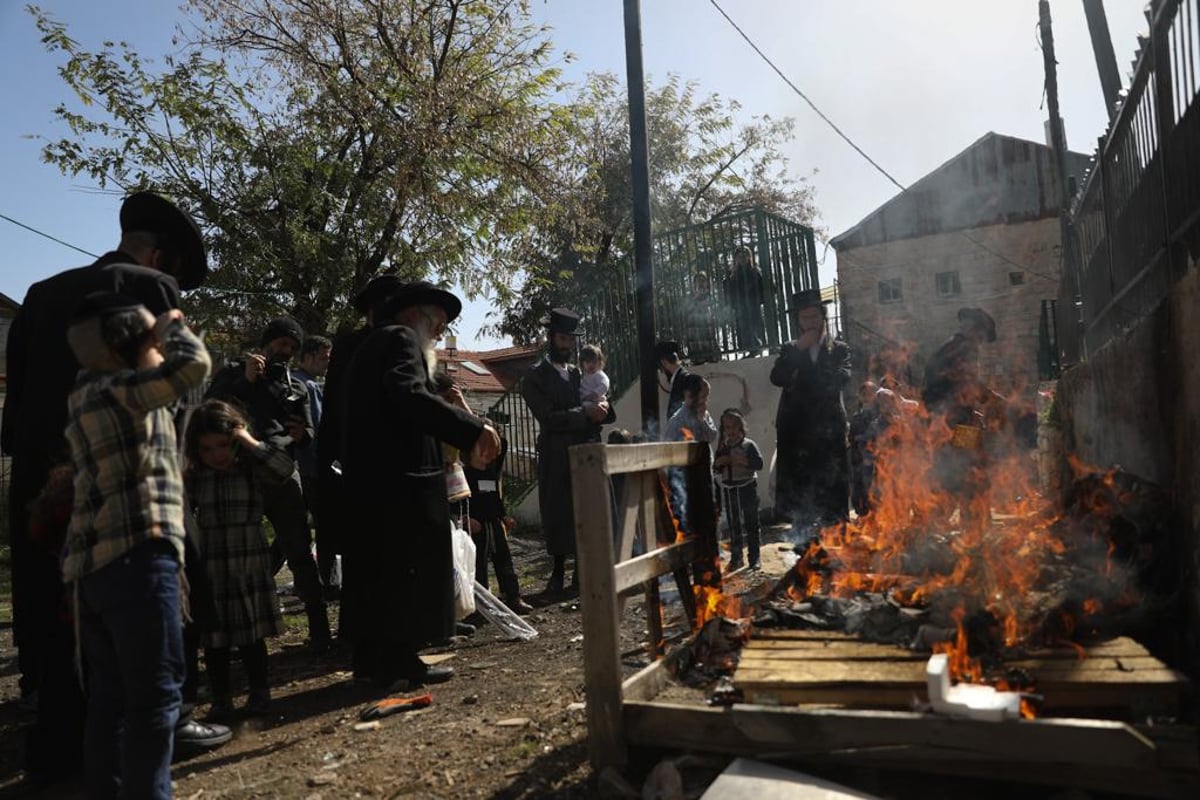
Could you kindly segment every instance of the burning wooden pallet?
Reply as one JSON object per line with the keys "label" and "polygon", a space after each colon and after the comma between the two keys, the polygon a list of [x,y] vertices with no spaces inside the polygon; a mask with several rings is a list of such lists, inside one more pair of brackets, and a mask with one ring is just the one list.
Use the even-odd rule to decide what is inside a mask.
{"label": "burning wooden pallet", "polygon": [[[925,666],[929,656],[890,645],[865,642],[844,633],[803,630],[758,629],[744,648],[733,681],[749,703],[833,705],[850,708],[910,709],[926,700]],[[1187,681],[1180,673],[1168,668],[1134,640],[1123,637],[1090,646],[1083,652],[1070,647],[1032,652],[1020,660],[1006,663],[1007,667],[1023,670],[1036,681],[1037,692],[1042,698],[1041,711],[1054,716],[1085,713],[1126,719],[1176,715]]]}

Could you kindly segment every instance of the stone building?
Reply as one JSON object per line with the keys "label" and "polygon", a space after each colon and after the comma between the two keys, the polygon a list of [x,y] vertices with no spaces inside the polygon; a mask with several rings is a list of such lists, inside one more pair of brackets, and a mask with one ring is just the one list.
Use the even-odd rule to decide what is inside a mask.
{"label": "stone building", "polygon": [[[957,327],[957,311],[963,306],[982,307],[997,320],[998,341],[982,350],[980,368],[991,386],[1006,394],[1021,394],[1031,401],[1038,377],[1039,322],[1042,301],[1056,297],[1061,269],[1059,202],[1051,149],[1041,144],[990,132],[830,242],[836,251],[842,327],[854,353],[855,387],[867,376],[878,377],[883,363],[896,359],[916,386],[921,383],[925,361]],[[1068,153],[1070,176],[1081,176],[1087,168],[1089,156]]]}

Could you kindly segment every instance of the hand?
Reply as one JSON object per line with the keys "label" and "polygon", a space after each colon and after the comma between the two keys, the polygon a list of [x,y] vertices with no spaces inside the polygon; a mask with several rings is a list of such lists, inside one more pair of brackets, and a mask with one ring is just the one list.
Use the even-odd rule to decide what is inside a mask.
{"label": "hand", "polygon": [[495,429],[489,424],[485,424],[472,450],[471,457],[475,463],[489,464],[498,457],[500,448],[500,439]]}
{"label": "hand", "polygon": [[506,533],[514,528],[517,524],[516,519],[510,516],[503,517],[502,524],[506,532]]}
{"label": "hand", "polygon": [[594,406],[589,406],[585,407],[585,412],[589,420],[595,423],[602,423],[608,417],[609,405],[606,401],[602,401]]}
{"label": "hand", "polygon": [[451,405],[471,413],[474,413],[465,400],[465,398],[460,389],[456,385],[445,391],[442,395],[443,399]]}
{"label": "hand", "polygon": [[178,321],[182,323],[184,320],[184,314],[178,309],[171,309],[158,316],[155,321],[153,332],[155,337],[159,343],[165,342],[165,334],[166,330],[173,322]]}
{"label": "hand", "polygon": [[247,354],[245,368],[245,377],[248,382],[255,383],[264,372],[266,365],[266,360],[264,356],[257,354]]}
{"label": "hand", "polygon": [[257,448],[260,443],[252,435],[244,426],[237,426],[231,433],[231,437],[235,444],[245,448],[252,449]]}
{"label": "hand", "polygon": [[482,530],[482,524],[477,520],[473,518],[468,518],[468,523],[469,533],[473,535],[478,535]]}
{"label": "hand", "polygon": [[735,466],[745,466],[748,460],[746,454],[743,452],[739,451],[730,454],[729,458],[731,463]]}
{"label": "hand", "polygon": [[295,444],[300,444],[308,439],[308,434],[305,422],[302,418],[294,416],[287,418],[284,422],[284,426],[292,440]]}
{"label": "hand", "polygon": [[794,346],[800,350],[806,350],[817,344],[820,338],[821,333],[819,329],[810,329],[812,330],[802,331],[801,336],[794,342]]}

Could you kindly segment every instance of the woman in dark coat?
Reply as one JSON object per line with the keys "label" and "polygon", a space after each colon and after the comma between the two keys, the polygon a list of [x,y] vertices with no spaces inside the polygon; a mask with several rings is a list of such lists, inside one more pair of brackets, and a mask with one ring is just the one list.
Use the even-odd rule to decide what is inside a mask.
{"label": "woman in dark coat", "polygon": [[[576,444],[600,441],[601,425],[614,422],[615,414],[606,402],[584,408],[580,398],[581,372],[570,362],[580,330],[578,315],[568,309],[552,309],[548,321],[549,351],[545,359],[537,363],[522,381],[522,394],[539,427],[537,444],[539,509],[548,551],[554,558],[554,568],[545,592],[553,594],[564,590],[565,558],[576,555],[573,499],[568,448]],[[572,586],[576,585],[577,578],[572,578]]]}
{"label": "woman in dark coat", "polygon": [[344,573],[342,631],[353,640],[355,676],[372,678],[382,687],[400,680],[431,683],[449,679],[453,670],[425,666],[417,656],[418,648],[447,638],[454,632],[454,592],[451,532],[440,442],[451,444],[487,463],[498,455],[499,437],[485,421],[447,403],[435,393],[430,372],[432,347],[462,306],[455,296],[421,281],[399,290],[382,306],[375,328],[355,353],[346,381],[342,455],[352,524],[347,528],[343,559]]}
{"label": "woman in dark coat", "polygon": [[777,437],[775,509],[777,519],[790,521],[795,528],[832,524],[848,516],[848,492],[847,418],[841,394],[850,377],[850,349],[846,343],[832,339],[826,330],[827,310],[818,290],[807,290],[793,295],[791,313],[795,313],[799,338],[783,346],[770,375],[771,383],[782,388],[776,419]]}
{"label": "woman in dark coat", "polygon": [[737,337],[737,348],[746,351],[748,357],[759,356],[766,341],[763,313],[764,283],[762,273],[755,264],[750,248],[743,246],[736,248],[730,271],[723,283],[726,304],[732,309]]}

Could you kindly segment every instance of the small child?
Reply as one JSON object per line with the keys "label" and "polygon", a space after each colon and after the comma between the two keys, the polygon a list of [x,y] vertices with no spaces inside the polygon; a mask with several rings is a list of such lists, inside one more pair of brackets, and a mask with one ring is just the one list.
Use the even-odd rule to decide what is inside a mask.
{"label": "small child", "polygon": [[760,540],[759,507],[757,488],[757,472],[764,464],[761,452],[754,441],[746,437],[744,417],[736,408],[725,409],[721,416],[721,437],[713,463],[715,476],[720,490],[721,503],[730,532],[731,559],[727,568],[731,571],[743,566],[743,538],[747,547],[750,570],[760,569]]}
{"label": "small child", "polygon": [[87,663],[88,701],[85,740],[85,776],[89,797],[170,797],[174,730],[180,714],[184,661],[179,574],[184,555],[184,501],[172,405],[202,384],[212,364],[202,342],[184,326],[182,312],[173,309],[156,318],[138,301],[108,291],[90,294],[74,313],[67,335],[68,344],[82,367],[69,398],[66,434],[74,470],[73,509],[67,530],[62,569],[64,583],[73,584],[82,653]]}
{"label": "small child", "polygon": [[247,673],[250,692],[245,709],[249,714],[265,714],[270,704],[266,638],[282,633],[282,621],[274,582],[269,546],[262,528],[263,508],[262,485],[279,486],[291,477],[295,464],[286,450],[275,444],[257,441],[248,431],[248,422],[235,407],[222,401],[210,399],[194,410],[186,433],[186,486],[200,532],[201,548],[215,608],[215,618],[205,636],[205,656],[214,701],[208,719],[228,719],[233,713],[230,673],[230,648],[237,646]]}
{"label": "small child", "polygon": [[481,467],[471,463],[464,464],[465,475],[471,490],[468,525],[476,546],[476,565],[475,580],[488,588],[488,559],[492,561],[503,600],[510,609],[519,614],[530,613],[534,608],[522,599],[506,532],[513,525],[506,513],[503,492],[503,468],[509,442],[502,435],[499,456],[492,463]]}
{"label": "small child", "polygon": [[579,363],[582,373],[580,387],[580,401],[585,408],[597,406],[600,402],[607,401],[610,389],[610,379],[603,370],[605,363],[605,358],[603,353],[597,345],[589,344],[580,348]]}
{"label": "small child", "polygon": [[683,376],[682,388],[684,397],[681,407],[668,419],[663,432],[663,442],[691,440],[712,443],[718,439],[718,431],[708,410],[708,404],[711,388],[709,382],[699,374],[690,373]]}

